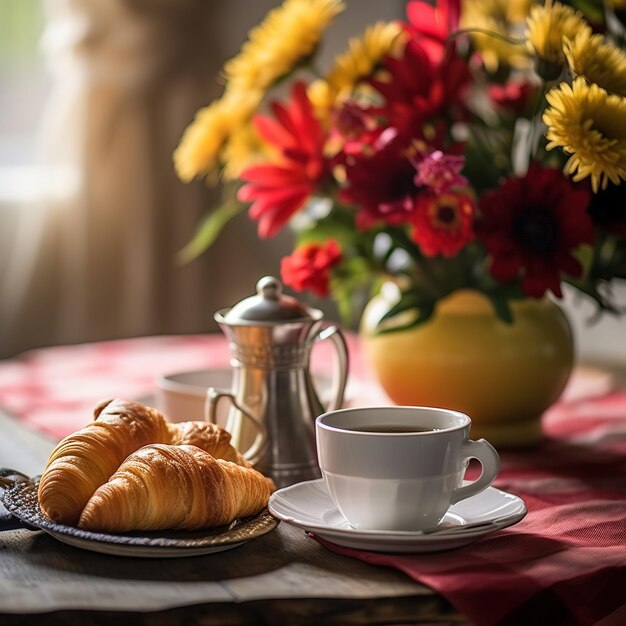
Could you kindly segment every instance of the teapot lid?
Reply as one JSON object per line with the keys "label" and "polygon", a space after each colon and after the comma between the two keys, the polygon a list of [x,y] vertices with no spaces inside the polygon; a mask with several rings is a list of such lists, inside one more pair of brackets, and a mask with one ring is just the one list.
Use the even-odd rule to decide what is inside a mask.
{"label": "teapot lid", "polygon": [[293,297],[282,294],[282,282],[273,276],[266,276],[257,281],[256,290],[257,294],[244,299],[227,311],[223,317],[224,323],[236,325],[263,322],[267,323],[291,321],[317,318],[316,311],[309,309]]}

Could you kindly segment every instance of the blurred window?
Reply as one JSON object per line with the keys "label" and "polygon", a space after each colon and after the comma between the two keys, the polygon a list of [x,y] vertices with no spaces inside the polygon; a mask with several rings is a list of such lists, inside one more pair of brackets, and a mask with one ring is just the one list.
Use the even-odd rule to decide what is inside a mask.
{"label": "blurred window", "polygon": [[0,0],[0,205],[21,203],[33,200],[38,191],[37,142],[39,123],[49,88],[49,82],[39,44],[44,24],[44,0]]}

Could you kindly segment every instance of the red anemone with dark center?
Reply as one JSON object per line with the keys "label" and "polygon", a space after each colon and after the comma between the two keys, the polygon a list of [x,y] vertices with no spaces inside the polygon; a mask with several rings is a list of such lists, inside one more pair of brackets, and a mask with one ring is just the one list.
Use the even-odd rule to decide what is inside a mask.
{"label": "red anemone with dark center", "polygon": [[473,201],[469,196],[455,193],[446,193],[439,195],[423,194],[418,197],[416,210],[411,219],[412,228],[411,237],[419,246],[424,255],[430,257],[441,254],[446,257],[452,257],[468,243],[474,239],[473,224],[475,209]]}
{"label": "red anemone with dark center", "polygon": [[485,194],[480,201],[480,217],[476,229],[477,237],[481,240],[492,257],[490,271],[495,278],[503,282],[509,282],[521,276],[523,292],[532,297],[542,297],[548,289],[561,298],[560,276],[561,272],[572,277],[581,277],[582,266],[572,253],[579,244],[594,242],[593,224],[587,213],[590,197],[588,189],[580,185],[575,185],[565,177],[560,169],[543,167],[534,163],[524,178],[508,178],[501,187]]}
{"label": "red anemone with dark center", "polygon": [[289,256],[283,258],[281,264],[281,276],[284,283],[297,291],[311,290],[319,296],[324,297],[329,296],[330,272],[341,261],[342,255],[340,246],[335,240],[330,239],[323,243],[310,243],[299,247]]}
{"label": "red anemone with dark center", "polygon": [[274,236],[304,204],[320,183],[329,173],[329,166],[323,152],[325,135],[319,122],[314,116],[312,105],[308,98],[304,83],[298,82],[292,87],[291,100],[286,107],[276,102],[272,106],[276,119],[256,115],[254,122],[260,136],[280,152],[280,159],[276,162],[258,164],[246,168],[241,175],[241,179],[248,182],[238,191],[238,199],[244,202],[253,202],[248,214],[259,222],[258,235],[263,238]]}

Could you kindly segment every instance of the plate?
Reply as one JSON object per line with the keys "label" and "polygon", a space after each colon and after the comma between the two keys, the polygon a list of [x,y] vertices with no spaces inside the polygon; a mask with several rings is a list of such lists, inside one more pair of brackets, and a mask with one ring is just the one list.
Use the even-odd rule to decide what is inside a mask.
{"label": "plate", "polygon": [[323,478],[296,484],[277,491],[270,497],[269,511],[280,520],[313,533],[324,539],[342,546],[379,552],[408,553],[432,552],[460,547],[491,533],[519,522],[528,513],[523,500],[517,496],[491,487],[471,497],[451,506],[437,528],[427,531],[384,531],[360,530],[352,528],[333,503]]}
{"label": "plate", "polygon": [[100,553],[117,556],[148,558],[179,558],[195,556],[201,556],[220,552],[235,548],[249,541],[253,536],[237,543],[225,543],[194,548],[158,547],[124,544],[109,543],[104,541],[82,538],[67,534],[43,529],[51,536],[61,542],[74,547]]}
{"label": "plate", "polygon": [[4,492],[3,503],[9,512],[31,530],[42,530],[63,543],[86,550],[119,556],[153,558],[174,558],[205,555],[232,549],[269,532],[278,525],[278,521],[265,509],[254,516],[236,520],[227,526],[199,531],[163,531],[123,533],[118,534],[93,532],[74,527],[57,524],[45,516],[40,510],[37,499],[37,481],[28,481],[15,484]]}

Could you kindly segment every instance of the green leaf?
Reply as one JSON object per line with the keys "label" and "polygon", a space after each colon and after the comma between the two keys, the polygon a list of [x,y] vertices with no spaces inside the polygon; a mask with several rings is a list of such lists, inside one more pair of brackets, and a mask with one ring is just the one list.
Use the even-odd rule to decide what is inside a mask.
{"label": "green leaf", "polygon": [[511,170],[510,158],[512,137],[510,130],[504,129],[491,129],[475,124],[468,127],[469,136],[465,148],[465,165],[463,173],[472,183],[473,188],[479,193],[484,190],[497,187],[501,177],[506,176]]}
{"label": "green leaf", "polygon": [[597,0],[570,0],[568,3],[583,13],[587,19],[593,22],[604,22],[605,17],[604,15],[603,4]]}
{"label": "green leaf", "polygon": [[180,264],[186,264],[198,257],[212,245],[228,222],[233,218],[244,210],[245,205],[235,202],[229,202],[220,206],[211,212],[204,220],[199,227],[191,240],[177,255],[177,259]]}
{"label": "green leaf", "polygon": [[600,280],[609,281],[614,278],[626,278],[626,239],[613,237],[603,237],[602,239],[594,249],[594,257],[588,277],[591,282]]}
{"label": "green leaf", "polygon": [[355,228],[353,216],[348,213],[340,211],[335,207],[329,215],[317,221],[313,227],[301,230],[297,232],[296,237],[298,245],[314,242],[322,242],[330,238],[336,240],[340,245],[344,249],[353,245],[364,235]]}
{"label": "green leaf", "polygon": [[352,290],[340,281],[331,280],[331,290],[332,296],[337,305],[342,323],[345,327],[350,328],[355,317],[354,313],[353,294]]}
{"label": "green leaf", "polygon": [[496,315],[504,322],[511,325],[514,321],[513,313],[509,305],[509,301],[507,297],[492,294],[488,294]]}
{"label": "green leaf", "polygon": [[615,314],[620,314],[621,312],[619,308],[602,295],[598,289],[598,285],[589,281],[581,281],[567,278],[563,280],[584,294],[594,300],[598,307],[598,310],[609,312]]}
{"label": "green leaf", "polygon": [[429,320],[433,314],[435,309],[435,303],[431,301],[422,303],[419,308],[414,307],[401,312],[412,311],[416,314],[413,319],[403,324],[397,324],[392,326],[380,327],[377,330],[377,334],[383,335],[412,329]]}
{"label": "green leaf", "polygon": [[572,253],[581,264],[583,268],[583,280],[589,276],[593,265],[595,256],[594,249],[591,245],[584,244],[577,247]]}
{"label": "green leaf", "polygon": [[333,271],[330,284],[332,296],[337,303],[342,322],[347,327],[352,327],[357,320],[356,310],[358,306],[358,301],[367,298],[371,285],[375,278],[375,274],[366,259],[359,257],[351,257],[344,260],[339,267]]}
{"label": "green leaf", "polygon": [[[378,323],[377,334],[387,334],[410,329],[428,320],[432,315],[435,309],[436,299],[431,295],[425,292],[421,292],[417,288],[413,288],[402,293],[399,301],[386,312],[381,318]],[[405,322],[393,319],[402,316],[408,318],[410,314],[412,316]],[[388,321],[393,322],[390,324],[382,324]]]}
{"label": "green leaf", "polygon": [[383,322],[399,315],[407,311],[418,309],[423,304],[424,300],[416,290],[402,292],[402,293],[399,301],[388,310],[381,318],[379,322]]}

